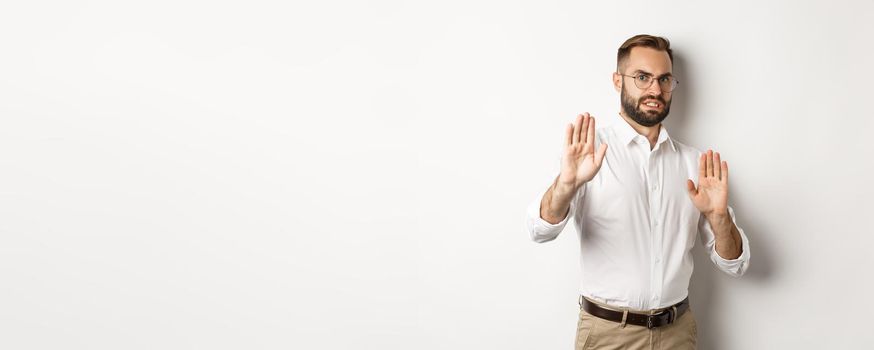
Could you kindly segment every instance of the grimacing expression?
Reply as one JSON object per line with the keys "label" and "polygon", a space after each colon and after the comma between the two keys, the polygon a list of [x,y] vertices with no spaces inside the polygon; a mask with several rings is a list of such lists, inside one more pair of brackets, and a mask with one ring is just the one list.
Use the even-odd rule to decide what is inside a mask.
{"label": "grimacing expression", "polygon": [[[622,111],[626,116],[642,126],[651,127],[660,124],[669,114],[672,97],[672,92],[662,88],[654,78],[663,76],[672,72],[672,61],[666,51],[661,51],[648,47],[633,47],[626,58],[620,63],[614,78],[615,86],[620,93],[620,99]],[[653,78],[652,82],[647,88],[639,88],[634,77],[640,74],[646,74]]]}
{"label": "grimacing expression", "polygon": [[[654,126],[662,122],[668,116],[670,109],[671,99],[666,100],[660,95],[655,95],[649,94],[638,97],[630,94],[623,80],[620,96],[622,108],[626,115],[639,124],[643,126],[650,127]],[[660,110],[652,108],[644,105],[649,101],[656,101],[664,107]],[[634,88],[637,88],[632,84],[630,85]]]}

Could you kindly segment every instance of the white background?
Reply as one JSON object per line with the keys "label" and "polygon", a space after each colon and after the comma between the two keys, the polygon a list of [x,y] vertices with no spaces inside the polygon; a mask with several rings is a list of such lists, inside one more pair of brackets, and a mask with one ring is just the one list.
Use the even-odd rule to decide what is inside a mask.
{"label": "white background", "polygon": [[526,205],[556,176],[564,125],[580,112],[591,112],[603,127],[616,119],[619,98],[610,85],[618,45],[638,32],[667,36],[675,51],[675,74],[681,79],[667,123],[671,135],[690,145],[719,150],[732,169],[731,203],[751,240],[751,268],[738,280],[717,271],[698,245],[691,291],[702,349],[850,349],[874,343],[871,268],[874,264],[872,229],[872,129],[874,4],[868,1],[783,2],[737,1],[706,5],[699,1],[633,2],[372,2],[154,1],[3,2],[0,13],[0,348],[20,349],[571,349],[577,318],[578,249],[572,228],[547,245],[530,242],[522,224]]}

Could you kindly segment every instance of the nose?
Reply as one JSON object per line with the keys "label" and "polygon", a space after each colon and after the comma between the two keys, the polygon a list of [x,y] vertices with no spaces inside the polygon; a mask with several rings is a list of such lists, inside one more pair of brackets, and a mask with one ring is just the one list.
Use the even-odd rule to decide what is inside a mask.
{"label": "nose", "polygon": [[662,92],[660,85],[658,80],[654,78],[654,79],[650,85],[646,90],[647,93],[650,93],[655,96],[660,96]]}

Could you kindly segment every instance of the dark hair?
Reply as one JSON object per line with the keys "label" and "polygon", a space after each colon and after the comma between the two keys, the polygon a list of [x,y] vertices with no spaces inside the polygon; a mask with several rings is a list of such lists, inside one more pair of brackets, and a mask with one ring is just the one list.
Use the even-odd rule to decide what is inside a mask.
{"label": "dark hair", "polygon": [[647,47],[662,51],[666,51],[671,61],[673,61],[672,51],[670,47],[670,43],[666,38],[644,34],[639,34],[628,39],[622,44],[618,50],[617,59],[617,71],[621,65],[629,56],[632,48],[640,46],[641,47]]}

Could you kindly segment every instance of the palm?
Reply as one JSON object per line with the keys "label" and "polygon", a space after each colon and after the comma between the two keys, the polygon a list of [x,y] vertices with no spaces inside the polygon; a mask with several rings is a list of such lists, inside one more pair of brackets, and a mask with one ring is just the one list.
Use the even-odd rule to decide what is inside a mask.
{"label": "palm", "polygon": [[606,152],[607,144],[602,144],[596,153],[594,149],[595,137],[594,133],[595,127],[595,119],[586,113],[577,117],[576,122],[568,126],[566,134],[566,143],[561,165],[561,172],[559,177],[559,181],[565,184],[573,185],[575,188],[592,179],[599,170]]}
{"label": "palm", "polygon": [[719,154],[709,151],[701,155],[699,162],[699,175],[697,189],[691,180],[688,180],[687,186],[691,200],[697,209],[706,215],[713,213],[723,213],[727,212],[728,202],[728,173],[727,162],[721,162]]}

